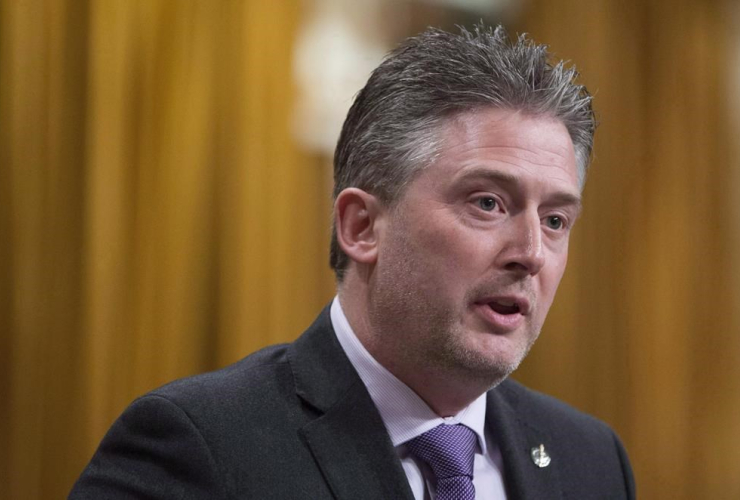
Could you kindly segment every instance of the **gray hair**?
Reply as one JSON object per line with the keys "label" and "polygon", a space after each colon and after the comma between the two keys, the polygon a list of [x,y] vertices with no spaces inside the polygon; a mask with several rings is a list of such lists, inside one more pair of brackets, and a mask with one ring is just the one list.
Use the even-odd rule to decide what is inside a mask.
{"label": "gray hair", "polygon": [[[507,109],[552,117],[561,121],[567,129],[574,145],[579,183],[583,186],[591,154],[596,123],[589,94],[585,87],[574,82],[578,74],[574,67],[566,68],[562,61],[550,64],[547,46],[535,44],[523,34],[513,43],[502,25],[492,29],[479,24],[472,33],[462,27],[459,35],[432,28],[406,40],[389,54],[373,72],[364,88],[358,94],[343,125],[334,156],[334,199],[344,188],[355,187],[374,195],[383,203],[392,206],[418,171],[430,164],[439,153],[439,131],[448,120],[461,113],[487,108]],[[330,263],[340,283],[350,259],[338,245],[334,225],[331,240]]]}

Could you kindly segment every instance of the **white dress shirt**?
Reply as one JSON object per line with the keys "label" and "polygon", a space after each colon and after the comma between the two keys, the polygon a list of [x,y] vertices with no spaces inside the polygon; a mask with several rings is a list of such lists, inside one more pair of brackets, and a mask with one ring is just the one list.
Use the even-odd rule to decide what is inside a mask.
{"label": "white dress shirt", "polygon": [[330,310],[332,324],[340,344],[366,387],[380,414],[401,462],[416,500],[433,500],[435,496],[435,478],[430,468],[408,452],[404,443],[441,424],[464,424],[475,432],[478,440],[474,462],[474,483],[477,500],[499,500],[506,499],[502,473],[503,469],[500,451],[491,438],[491,433],[485,428],[486,394],[482,395],[454,417],[440,418],[415,392],[392,374],[373,358],[356,336],[348,322],[337,297],[335,297]]}

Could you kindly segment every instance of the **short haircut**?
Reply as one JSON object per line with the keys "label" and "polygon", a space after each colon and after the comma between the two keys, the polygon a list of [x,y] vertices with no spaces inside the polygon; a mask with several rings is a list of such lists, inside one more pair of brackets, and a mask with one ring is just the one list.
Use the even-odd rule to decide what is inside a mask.
{"label": "short haircut", "polygon": [[[458,35],[431,27],[419,35],[405,40],[374,70],[364,88],[358,93],[343,125],[334,156],[334,200],[345,188],[356,187],[374,195],[383,203],[392,207],[415,174],[433,161],[439,153],[439,133],[444,124],[459,114],[488,108],[505,109],[558,119],[567,129],[574,145],[579,184],[583,186],[591,154],[596,123],[588,90],[575,82],[578,74],[573,66],[566,68],[562,60],[552,65],[546,45],[538,45],[523,35],[511,42],[504,27],[489,28],[480,23],[471,32],[461,27]],[[349,260],[338,244],[334,224],[330,252],[330,265],[341,283]]]}

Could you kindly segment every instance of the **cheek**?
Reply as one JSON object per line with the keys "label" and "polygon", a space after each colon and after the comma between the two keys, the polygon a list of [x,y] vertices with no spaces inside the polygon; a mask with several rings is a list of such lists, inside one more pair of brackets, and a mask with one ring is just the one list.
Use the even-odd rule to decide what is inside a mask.
{"label": "cheek", "polygon": [[433,229],[420,229],[414,236],[420,247],[425,254],[429,273],[445,274],[445,279],[458,280],[463,277],[468,278],[478,276],[485,271],[486,266],[495,243],[491,238],[484,235],[476,234],[468,228],[461,228],[453,222],[444,226]]}
{"label": "cheek", "polygon": [[545,267],[540,273],[540,283],[543,299],[546,299],[548,307],[554,299],[555,294],[558,288],[565,271],[567,260],[567,252],[564,254],[558,254],[550,256],[550,265]]}

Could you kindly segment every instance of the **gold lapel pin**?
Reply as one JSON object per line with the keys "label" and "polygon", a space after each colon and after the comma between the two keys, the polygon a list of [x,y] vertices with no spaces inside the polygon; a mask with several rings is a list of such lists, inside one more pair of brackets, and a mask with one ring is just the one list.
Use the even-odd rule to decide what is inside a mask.
{"label": "gold lapel pin", "polygon": [[541,468],[545,468],[551,463],[551,459],[545,449],[544,444],[540,444],[539,447],[533,447],[531,450],[531,457],[535,465]]}

